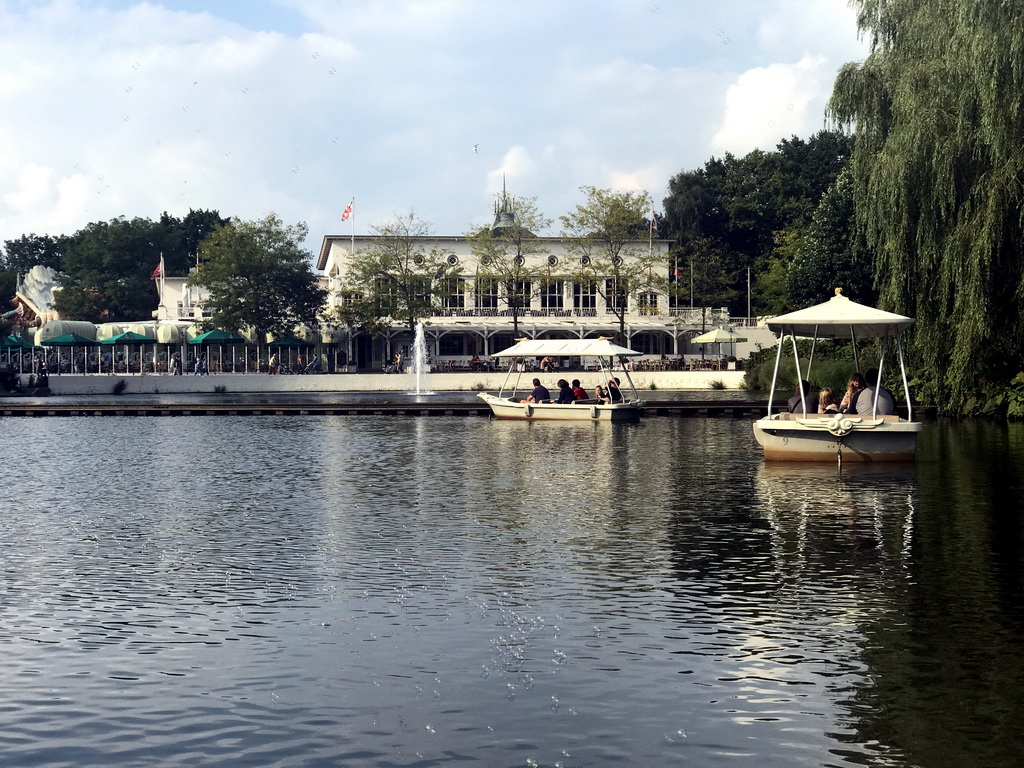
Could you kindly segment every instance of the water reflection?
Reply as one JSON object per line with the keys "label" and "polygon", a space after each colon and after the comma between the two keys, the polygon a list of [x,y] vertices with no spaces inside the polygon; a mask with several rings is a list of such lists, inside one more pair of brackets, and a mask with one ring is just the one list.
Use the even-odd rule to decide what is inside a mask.
{"label": "water reflection", "polygon": [[0,489],[4,579],[0,587],[0,707],[6,713],[0,748],[23,765],[282,764],[436,765],[470,759],[497,765],[663,765],[678,762],[758,765],[1013,765],[1024,743],[1014,713],[1024,692],[1020,494],[1024,449],[1020,429],[981,424],[936,424],[922,438],[922,460],[909,466],[765,466],[745,419],[662,419],[627,425],[518,423],[443,417],[199,417],[11,420],[4,425],[19,453],[16,480]]}

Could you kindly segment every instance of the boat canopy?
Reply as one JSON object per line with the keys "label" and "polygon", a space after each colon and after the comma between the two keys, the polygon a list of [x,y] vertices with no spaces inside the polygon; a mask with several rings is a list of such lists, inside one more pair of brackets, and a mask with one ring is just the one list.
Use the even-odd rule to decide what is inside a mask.
{"label": "boat canopy", "polygon": [[914,319],[874,308],[854,302],[841,294],[841,289],[836,288],[836,294],[829,301],[804,309],[777,316],[766,322],[772,331],[800,336],[837,339],[845,339],[893,336],[915,324]]}
{"label": "boat canopy", "polygon": [[557,339],[521,340],[513,346],[492,355],[492,357],[540,357],[544,356],[557,357],[618,357],[637,356],[643,354],[631,349],[613,344],[604,337],[595,339]]}

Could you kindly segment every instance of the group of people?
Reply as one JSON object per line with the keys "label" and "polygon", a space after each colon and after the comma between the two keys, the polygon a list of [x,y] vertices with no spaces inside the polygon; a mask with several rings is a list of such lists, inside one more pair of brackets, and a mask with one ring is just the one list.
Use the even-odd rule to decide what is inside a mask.
{"label": "group of people", "polygon": [[527,403],[547,403],[568,404],[581,403],[594,404],[598,403],[603,404],[623,402],[623,397],[619,386],[621,381],[617,378],[608,379],[607,386],[597,385],[592,395],[586,392],[582,387],[579,379],[573,379],[571,384],[564,379],[559,379],[556,385],[559,389],[557,398],[552,398],[548,389],[542,385],[539,378],[533,378],[534,388],[530,395],[520,402]]}
{"label": "group of people", "polygon": [[846,393],[838,400],[832,389],[826,387],[821,389],[816,396],[812,393],[809,382],[804,380],[788,402],[788,410],[792,413],[849,413],[869,416],[873,413],[879,416],[895,414],[895,400],[892,393],[880,384],[879,369],[869,369],[865,376],[858,372],[851,374]]}

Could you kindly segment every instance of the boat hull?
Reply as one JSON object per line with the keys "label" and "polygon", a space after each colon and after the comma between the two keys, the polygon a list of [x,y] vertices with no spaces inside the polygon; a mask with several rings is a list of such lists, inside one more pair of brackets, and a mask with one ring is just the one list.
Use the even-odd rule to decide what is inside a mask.
{"label": "boat hull", "polygon": [[901,420],[894,416],[875,418],[849,416],[844,414],[801,417],[794,414],[778,414],[755,421],[753,427],[755,437],[764,450],[765,460],[772,461],[808,462],[824,461],[835,462],[840,458],[845,462],[901,462],[914,461],[918,434],[923,430],[923,424]]}
{"label": "boat hull", "polygon": [[640,419],[642,403],[633,402],[610,404],[588,404],[526,403],[497,397],[487,393],[482,393],[478,396],[487,403],[495,417],[501,419],[540,421],[575,421],[620,422],[636,421]]}

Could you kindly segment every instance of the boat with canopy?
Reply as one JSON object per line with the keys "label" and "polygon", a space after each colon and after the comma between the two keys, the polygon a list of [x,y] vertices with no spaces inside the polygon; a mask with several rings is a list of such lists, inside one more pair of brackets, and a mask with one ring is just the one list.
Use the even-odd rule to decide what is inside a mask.
{"label": "boat with canopy", "polygon": [[[510,360],[507,374],[498,394],[480,393],[479,397],[487,403],[495,417],[503,419],[600,421],[634,421],[639,420],[644,403],[639,397],[625,364],[627,358],[637,356],[642,353],[612,343],[606,336],[595,339],[520,339],[513,346],[491,356]],[[531,382],[536,373],[526,371],[528,359],[545,358],[576,358],[584,372],[580,377],[600,377],[596,383],[604,385],[611,379],[622,375],[628,383],[628,391],[623,387],[621,402],[602,402],[595,399],[582,400],[567,404],[548,402],[522,402],[526,395],[519,387],[525,372]]]}
{"label": "boat with canopy", "polygon": [[[775,461],[906,461],[914,459],[917,437],[924,425],[914,420],[900,335],[914,324],[914,319],[853,302],[837,290],[829,301],[801,310],[778,316],[768,321],[768,327],[780,335],[767,414],[753,423],[753,430],[758,443],[763,447],[765,459]],[[878,387],[865,393],[874,395],[870,413],[808,413],[802,382],[809,379],[817,339],[842,339],[854,341],[865,338],[879,338],[881,343],[878,371],[881,377],[889,351],[894,348],[902,383],[905,406],[905,418],[898,413],[878,414],[879,394]],[[791,340],[802,406],[799,413],[775,413],[775,408],[781,355],[787,338]],[[797,337],[812,338],[812,346],[806,369],[802,370],[796,342]],[[856,347],[854,343],[854,367],[859,370]]]}

